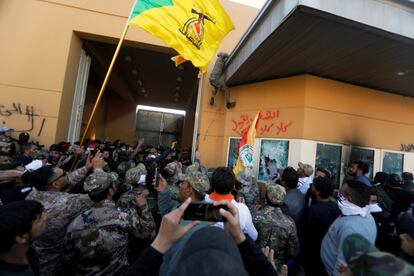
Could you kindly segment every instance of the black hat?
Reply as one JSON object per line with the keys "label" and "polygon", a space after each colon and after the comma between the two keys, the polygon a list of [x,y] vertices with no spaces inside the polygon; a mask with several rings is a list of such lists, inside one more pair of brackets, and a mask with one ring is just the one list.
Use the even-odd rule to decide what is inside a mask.
{"label": "black hat", "polygon": [[201,276],[206,275],[225,276],[248,275],[244,267],[243,261],[236,244],[228,233],[217,227],[211,226],[207,226],[197,231],[189,238],[184,247],[180,257],[175,266],[172,270],[171,275],[197,275]]}
{"label": "black hat", "polygon": [[58,144],[52,144],[49,149],[49,151],[57,151],[62,152],[62,147]]}
{"label": "black hat", "polygon": [[25,142],[29,141],[30,137],[30,136],[27,132],[23,132],[19,134],[19,141],[23,141]]}

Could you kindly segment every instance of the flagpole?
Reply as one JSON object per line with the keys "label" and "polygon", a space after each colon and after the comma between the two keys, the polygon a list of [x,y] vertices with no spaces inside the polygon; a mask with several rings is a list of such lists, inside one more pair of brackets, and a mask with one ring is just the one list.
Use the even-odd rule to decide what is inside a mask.
{"label": "flagpole", "polygon": [[82,146],[85,141],[87,133],[89,129],[99,103],[103,95],[113,68],[116,60],[120,51],[122,45],[129,27],[129,26],[130,25],[126,24],[121,37],[119,41],[116,49],[109,67],[104,80],[101,88],[94,106],[83,134],[81,139],[80,146]]}

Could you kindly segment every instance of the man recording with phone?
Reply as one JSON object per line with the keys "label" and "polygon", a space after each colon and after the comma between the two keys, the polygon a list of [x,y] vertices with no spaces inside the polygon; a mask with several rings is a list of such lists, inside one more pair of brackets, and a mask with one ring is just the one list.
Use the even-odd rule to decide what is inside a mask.
{"label": "man recording with phone", "polygon": [[[218,167],[214,172],[211,179],[211,185],[214,192],[206,196],[206,202],[210,203],[219,201],[226,200],[230,201],[233,205],[237,207],[239,215],[240,223],[241,230],[246,234],[254,241],[258,238],[258,232],[254,226],[251,213],[247,206],[243,203],[236,202],[233,195],[231,193],[235,186],[236,180],[235,176],[232,170],[228,168],[222,167]],[[222,226],[222,224],[218,222],[217,226]]]}
{"label": "man recording with phone", "polygon": [[[190,197],[192,203],[203,202],[205,197],[206,192],[210,189],[210,183],[208,177],[204,174],[200,172],[192,172],[186,175],[182,174],[179,175],[179,198],[182,203]],[[166,180],[165,180],[160,173],[154,180],[157,183],[154,183],[155,189],[158,193],[158,206],[161,216],[163,216],[178,207],[171,198],[170,192],[167,188],[168,185]]]}

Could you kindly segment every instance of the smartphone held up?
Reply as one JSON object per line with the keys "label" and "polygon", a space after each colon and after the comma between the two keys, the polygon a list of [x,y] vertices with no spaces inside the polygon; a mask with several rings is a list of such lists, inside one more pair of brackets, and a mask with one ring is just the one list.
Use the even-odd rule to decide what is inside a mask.
{"label": "smartphone held up", "polygon": [[202,221],[221,222],[226,222],[226,218],[221,215],[219,211],[221,208],[225,210],[228,210],[227,206],[221,205],[216,206],[211,203],[199,202],[201,203],[193,203],[189,204],[189,205],[185,211],[183,217],[184,220],[198,220]]}

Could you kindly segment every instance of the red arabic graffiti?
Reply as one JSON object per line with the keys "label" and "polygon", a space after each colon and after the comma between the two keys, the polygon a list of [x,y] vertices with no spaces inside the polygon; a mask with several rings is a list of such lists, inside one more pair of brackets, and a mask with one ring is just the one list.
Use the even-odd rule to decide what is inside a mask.
{"label": "red arabic graffiti", "polygon": [[279,118],[280,113],[278,112],[280,111],[266,111],[266,113],[260,113],[259,118],[261,120],[270,120]]}
{"label": "red arabic graffiti", "polygon": [[[260,119],[259,124],[258,134],[261,135],[268,134],[273,132],[277,135],[281,134],[286,133],[293,123],[290,121],[287,123],[283,122],[279,122],[280,114],[279,110],[275,111],[268,111],[261,113],[259,119]],[[245,114],[241,114],[238,119],[232,119],[232,131],[238,135],[242,137],[244,133],[247,132],[250,126],[253,121],[253,118]]]}
{"label": "red arabic graffiti", "polygon": [[277,126],[276,125],[277,131],[278,136],[281,132],[284,133],[285,133],[292,124],[291,120],[288,124],[284,124],[283,122],[279,124],[281,125]]}
{"label": "red arabic graffiti", "polygon": [[248,115],[242,114],[238,120],[236,120],[232,119],[232,122],[234,125],[232,129],[235,132],[241,136],[246,132],[247,132],[250,126],[253,121],[253,118],[249,117]]}
{"label": "red arabic graffiti", "polygon": [[261,130],[259,131],[260,135],[262,135],[266,133],[269,133],[273,127],[274,126],[273,122],[271,125],[265,125],[259,129]]}

